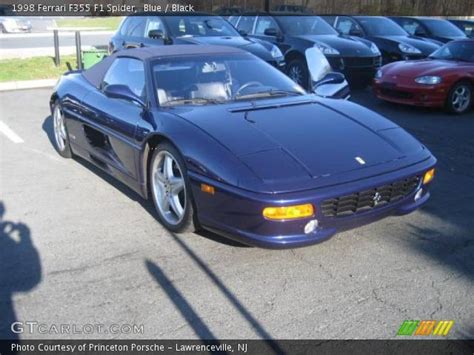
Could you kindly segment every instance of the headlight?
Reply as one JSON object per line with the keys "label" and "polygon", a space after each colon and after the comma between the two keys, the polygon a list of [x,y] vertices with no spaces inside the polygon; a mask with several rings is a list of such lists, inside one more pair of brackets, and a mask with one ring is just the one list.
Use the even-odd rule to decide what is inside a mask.
{"label": "headlight", "polygon": [[404,53],[415,54],[420,54],[421,52],[421,51],[414,47],[410,45],[401,43],[398,46],[400,50]]}
{"label": "headlight", "polygon": [[374,43],[371,43],[370,48],[370,49],[372,52],[373,53],[377,55],[381,55],[381,53],[378,48]]}
{"label": "headlight", "polygon": [[338,55],[340,54],[339,51],[327,45],[319,43],[317,43],[313,46],[319,49],[323,54],[332,55]]}
{"label": "headlight", "polygon": [[442,80],[441,77],[437,76],[423,76],[415,78],[415,82],[416,82],[420,84],[431,85],[433,85],[441,83]]}
{"label": "headlight", "polygon": [[376,71],[375,76],[376,79],[380,79],[382,76],[382,72],[380,69]]}
{"label": "headlight", "polygon": [[283,55],[279,48],[276,46],[274,44],[271,50],[271,56],[274,58],[278,58],[283,57]]}

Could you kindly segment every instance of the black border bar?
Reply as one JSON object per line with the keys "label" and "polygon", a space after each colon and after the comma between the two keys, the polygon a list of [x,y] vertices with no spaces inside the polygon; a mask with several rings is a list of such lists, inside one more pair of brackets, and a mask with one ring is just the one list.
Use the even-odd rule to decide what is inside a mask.
{"label": "black border bar", "polygon": [[451,354],[472,355],[474,351],[474,340],[452,340],[440,339],[426,340],[412,338],[397,340],[243,340],[0,340],[0,351],[1,355],[10,354],[70,354],[74,355],[95,354],[115,355],[128,354],[233,354],[239,355],[250,354],[342,354],[411,354],[424,355]]}
{"label": "black border bar", "polygon": [[[271,0],[224,0],[220,1],[198,0],[125,0],[119,1],[111,0],[0,0],[2,11],[1,16],[124,16],[149,11],[170,15],[176,14],[201,12],[218,14],[226,9],[235,8],[245,11],[265,11],[283,3],[293,3],[289,1]],[[433,16],[474,16],[474,0],[393,0],[389,1],[371,0],[335,0],[329,1],[309,0],[308,7],[316,14],[375,15],[387,16],[392,15]]]}

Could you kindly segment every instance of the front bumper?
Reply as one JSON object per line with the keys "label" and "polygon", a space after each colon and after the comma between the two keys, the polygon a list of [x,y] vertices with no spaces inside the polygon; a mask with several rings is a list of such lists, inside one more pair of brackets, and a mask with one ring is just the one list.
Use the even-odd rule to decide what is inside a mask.
{"label": "front bumper", "polygon": [[369,84],[372,80],[376,72],[381,66],[382,61],[380,56],[376,56],[372,57],[327,57],[332,69],[341,72],[345,75],[350,84]]}
{"label": "front bumper", "polygon": [[[197,209],[197,217],[203,227],[218,234],[245,244],[266,248],[277,249],[301,247],[321,242],[328,239],[338,232],[374,222],[390,215],[402,215],[412,212],[427,201],[430,197],[429,186],[419,186],[403,198],[395,202],[390,203],[348,216],[340,217],[328,217],[323,214],[321,208],[322,201],[339,196],[368,189],[415,175],[421,175],[435,165],[436,159],[432,157],[424,161],[399,171],[341,185],[300,192],[280,194],[262,194],[250,192],[216,182],[190,172],[191,185]],[[262,215],[263,208],[269,206],[290,205],[303,203],[312,203],[316,210],[315,215],[311,217],[288,221],[273,221],[265,219]],[[200,191],[201,182],[215,186],[216,191],[213,196]],[[318,227],[312,232],[305,234],[304,229],[308,222],[317,219]],[[423,190],[420,197],[414,199],[416,194],[421,187]]]}
{"label": "front bumper", "polygon": [[395,82],[382,78],[380,79],[375,79],[373,87],[374,93],[379,99],[402,104],[427,107],[440,107],[444,106],[449,90],[449,88],[442,84],[434,85],[423,85],[415,83],[412,79],[404,78],[400,78]]}

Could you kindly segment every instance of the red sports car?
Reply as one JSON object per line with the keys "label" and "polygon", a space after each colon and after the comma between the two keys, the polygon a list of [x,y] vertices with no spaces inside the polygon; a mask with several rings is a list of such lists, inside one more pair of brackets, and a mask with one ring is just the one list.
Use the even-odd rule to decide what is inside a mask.
{"label": "red sports car", "polygon": [[377,72],[374,81],[374,91],[376,96],[381,99],[397,103],[429,107],[443,107],[452,112],[460,114],[470,110],[474,94],[474,40],[470,39],[451,41],[434,52],[427,59],[395,62],[384,66]]}

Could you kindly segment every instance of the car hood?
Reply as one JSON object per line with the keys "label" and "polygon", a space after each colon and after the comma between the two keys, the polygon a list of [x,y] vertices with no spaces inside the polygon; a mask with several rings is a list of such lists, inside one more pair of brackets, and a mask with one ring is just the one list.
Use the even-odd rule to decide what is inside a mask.
{"label": "car hood", "polygon": [[384,41],[388,41],[397,43],[401,43],[411,45],[416,48],[420,50],[425,56],[427,56],[440,47],[440,46],[428,40],[423,39],[415,37],[407,36],[378,36],[372,38]]}
{"label": "car hood", "polygon": [[422,145],[402,129],[390,121],[358,105],[342,102],[338,105],[334,103],[341,100],[276,100],[259,103],[257,107],[245,104],[205,106],[207,108],[178,108],[176,114],[203,130],[230,151],[259,178],[261,185],[257,184],[253,181],[239,181],[240,188],[265,192],[282,192],[308,189],[365,177],[392,169],[398,169],[404,165],[420,161],[425,150]]}
{"label": "car hood", "polygon": [[469,63],[453,61],[451,60],[445,60],[423,59],[424,60],[419,60],[396,62],[387,65],[382,69],[384,75],[396,75],[402,77],[412,78],[425,75],[439,75],[449,70],[461,70],[467,66],[469,66]]}
{"label": "car hood", "polygon": [[202,36],[190,37],[185,36],[176,38],[176,44],[199,44],[218,45],[234,47],[242,49],[247,51],[259,57],[264,60],[268,61],[272,59],[270,52],[260,44],[253,41],[247,38],[239,36]]}
{"label": "car hood", "polygon": [[339,51],[342,56],[361,57],[371,57],[375,56],[375,55],[366,44],[362,43],[360,40],[350,37],[346,36],[332,35],[300,35],[299,38],[316,43],[322,43],[334,48]]}

